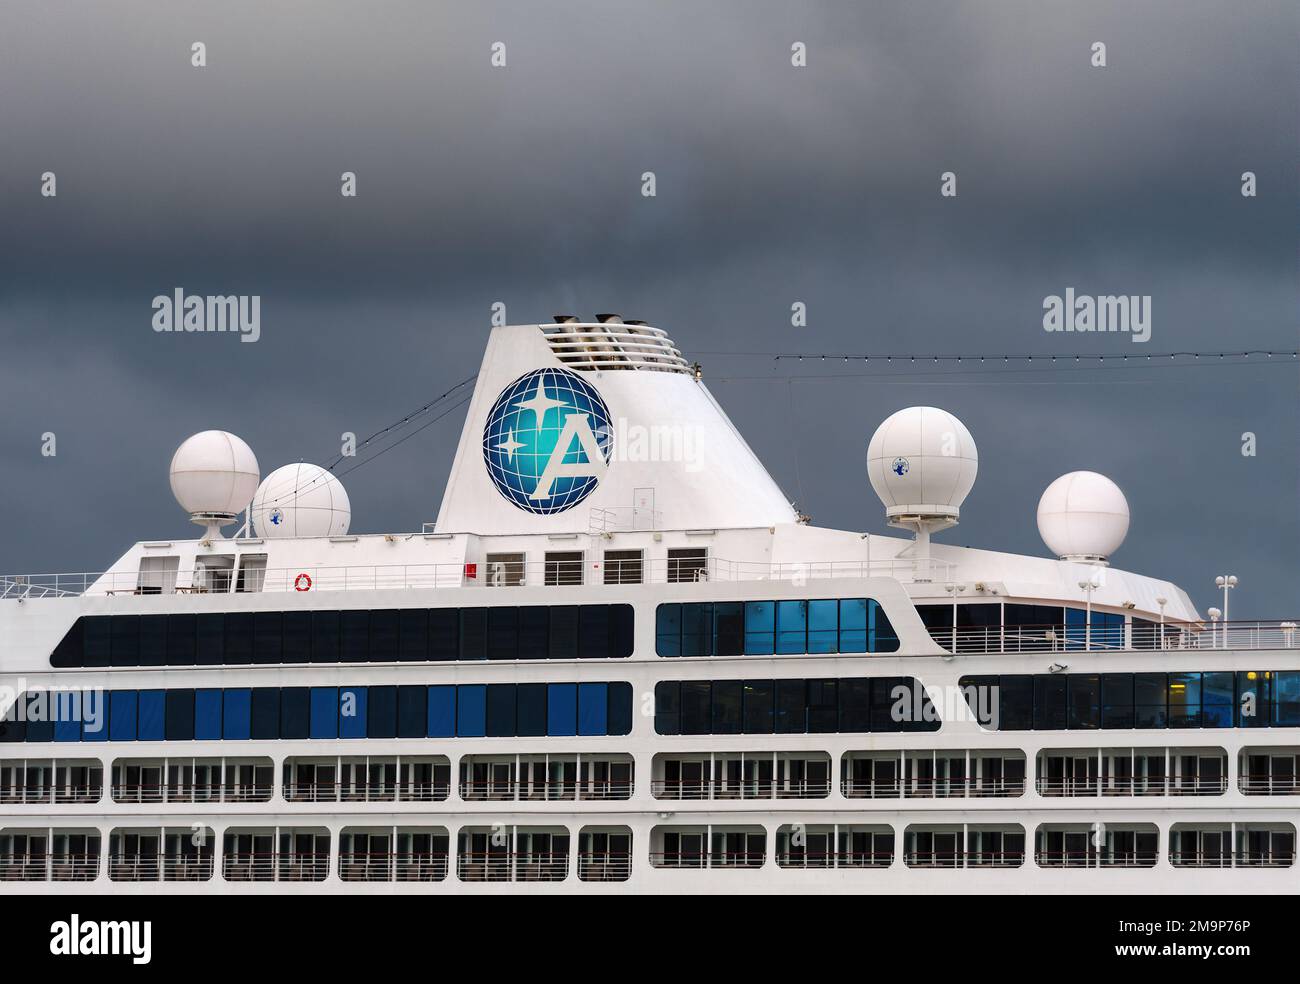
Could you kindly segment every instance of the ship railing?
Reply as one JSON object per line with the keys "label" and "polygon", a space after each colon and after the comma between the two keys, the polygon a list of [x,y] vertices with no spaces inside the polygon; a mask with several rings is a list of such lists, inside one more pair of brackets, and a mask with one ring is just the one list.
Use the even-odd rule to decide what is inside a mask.
{"label": "ship railing", "polygon": [[1039,867],[1058,868],[1142,868],[1153,867],[1157,861],[1157,854],[1153,852],[1136,852],[1106,855],[1093,851],[1078,852],[1068,851],[1053,851],[1037,850],[1035,854],[1035,862]]}
{"label": "ship railing", "polygon": [[942,779],[928,779],[864,781],[841,780],[841,791],[844,796],[854,798],[982,798],[1015,797],[1023,794],[1025,786],[1024,778],[993,779],[989,778],[946,778]]}
{"label": "ship railing", "polygon": [[1168,623],[1164,625],[1094,626],[1089,633],[1082,625],[1069,624],[995,624],[979,626],[934,626],[929,628],[930,637],[947,651],[958,654],[1119,652],[1124,651],[1178,651],[1294,649],[1300,647],[1300,637],[1296,630],[1297,622],[1289,620],[1194,623]]}
{"label": "ship railing", "polygon": [[904,853],[904,862],[906,866],[914,868],[944,868],[951,869],[967,867],[1019,867],[1023,865],[1024,851],[973,851],[939,852],[909,851]]}
{"label": "ship railing", "polygon": [[193,855],[110,855],[108,859],[109,880],[138,882],[143,881],[205,881],[211,879],[214,869],[214,860],[210,853]]}
{"label": "ship railing", "polygon": [[339,877],[345,881],[374,881],[425,882],[445,880],[448,872],[449,862],[447,854],[434,852],[411,853],[364,852],[344,852],[339,855]]}
{"label": "ship railing", "polygon": [[651,866],[657,868],[749,869],[762,867],[767,856],[762,852],[725,851],[723,852],[659,852],[649,854]]}
{"label": "ship railing", "polygon": [[47,804],[51,803],[66,804],[91,803],[97,802],[102,797],[102,785],[54,786],[29,786],[17,785],[0,790],[0,804]]}
{"label": "ship railing", "polygon": [[568,852],[460,852],[457,857],[457,871],[459,880],[470,882],[548,881],[560,881],[566,879],[568,872]]}
{"label": "ship railing", "polygon": [[299,882],[325,881],[329,870],[330,854],[323,852],[274,852],[266,853],[237,852],[224,854],[222,860],[223,878],[228,881]]}
{"label": "ship railing", "polygon": [[891,866],[893,862],[893,852],[831,852],[827,853],[809,852],[778,851],[776,858],[777,865],[782,868],[878,868]]}
{"label": "ship railing", "polygon": [[1057,797],[1129,796],[1150,796],[1221,795],[1227,791],[1228,785],[1226,776],[1216,777],[1176,777],[1133,779],[1061,778],[1040,778],[1035,782],[1039,795]]}
{"label": "ship railing", "polygon": [[256,784],[231,787],[214,784],[184,785],[171,783],[151,784],[136,784],[112,783],[111,796],[114,802],[143,804],[164,803],[224,802],[228,803],[265,802],[270,800],[274,788],[269,784]]}
{"label": "ship railing", "polygon": [[579,880],[590,882],[616,882],[629,880],[633,860],[629,853],[579,853],[577,860],[577,869]]}
{"label": "ship railing", "polygon": [[397,800],[403,802],[428,802],[446,800],[450,792],[450,783],[425,783],[385,784],[381,786],[347,786],[338,782],[320,781],[299,781],[285,783],[283,789],[286,802],[338,802],[342,792],[347,802],[361,802],[370,801],[393,802],[395,788]]}
{"label": "ship railing", "polygon": [[769,780],[749,780],[735,781],[724,779],[694,781],[670,780],[654,780],[651,784],[652,795],[659,799],[690,800],[806,799],[825,798],[830,794],[831,785],[829,781],[812,781],[779,783]]}
{"label": "ship railing", "polygon": [[1249,852],[1220,852],[1170,851],[1170,864],[1175,867],[1220,868],[1253,867],[1291,867],[1295,861],[1294,853],[1278,853],[1264,854]]}
{"label": "ship railing", "polygon": [[[328,591],[418,589],[457,587],[555,587],[605,584],[615,586],[637,583],[676,584],[719,582],[799,582],[811,580],[882,577],[911,582],[918,574],[917,562],[909,558],[888,558],[858,561],[790,562],[738,561],[714,557],[619,560],[606,570],[602,558],[586,554],[582,560],[510,561],[390,565],[307,566],[250,571],[236,578],[227,570],[159,573],[128,570],[0,576],[0,599],[77,596],[87,594],[148,597],[166,594],[301,593]],[[932,569],[941,563],[930,561]]]}
{"label": "ship railing", "polygon": [[1257,775],[1244,774],[1239,776],[1238,787],[1239,791],[1247,795],[1300,795],[1300,776],[1292,775],[1271,775],[1267,774]]}

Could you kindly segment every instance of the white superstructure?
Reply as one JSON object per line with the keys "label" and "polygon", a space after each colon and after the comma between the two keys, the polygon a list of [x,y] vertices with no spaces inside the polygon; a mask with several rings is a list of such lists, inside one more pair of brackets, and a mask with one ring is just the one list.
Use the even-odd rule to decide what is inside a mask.
{"label": "white superstructure", "polygon": [[[803,522],[691,366],[661,329],[606,316],[492,330],[436,522],[405,534],[349,534],[351,505],[334,475],[313,465],[286,465],[262,482],[253,450],[236,436],[210,430],[183,443],[172,464],[172,487],[205,536],[138,541],[105,573],[0,578],[0,761],[0,879],[14,892],[216,892],[1295,892],[1295,826],[1300,807],[1300,670],[1294,624],[1206,620],[1180,587],[1111,565],[1129,524],[1128,504],[1114,482],[1088,471],[1066,474],[1043,494],[1037,521],[1053,556],[1030,557],[928,541],[957,519],[978,467],[974,438],[954,415],[934,407],[900,409],[872,437],[863,465],[900,537],[818,528]],[[227,539],[221,530],[248,508],[252,519]]]}

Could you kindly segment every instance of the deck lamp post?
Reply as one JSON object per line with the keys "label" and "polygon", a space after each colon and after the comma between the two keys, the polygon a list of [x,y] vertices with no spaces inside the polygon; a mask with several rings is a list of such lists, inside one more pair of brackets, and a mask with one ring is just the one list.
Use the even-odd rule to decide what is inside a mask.
{"label": "deck lamp post", "polygon": [[1229,591],[1238,585],[1238,578],[1233,575],[1220,575],[1215,579],[1216,586],[1222,589],[1224,598],[1223,611],[1223,624],[1222,628],[1223,648],[1227,649],[1227,635],[1229,615]]}
{"label": "deck lamp post", "polygon": [[1078,582],[1080,589],[1084,590],[1086,594],[1085,651],[1090,651],[1091,615],[1091,601],[1093,591],[1100,587],[1099,583],[1095,578]]}
{"label": "deck lamp post", "polygon": [[1165,607],[1168,603],[1168,599],[1162,596],[1155,599],[1159,609],[1159,649],[1166,649],[1164,628],[1165,620]]}

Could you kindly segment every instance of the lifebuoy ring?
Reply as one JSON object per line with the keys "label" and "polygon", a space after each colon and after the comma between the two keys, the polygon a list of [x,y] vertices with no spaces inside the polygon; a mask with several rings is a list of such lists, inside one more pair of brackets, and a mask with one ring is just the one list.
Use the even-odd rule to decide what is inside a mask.
{"label": "lifebuoy ring", "polygon": [[312,585],[312,578],[306,573],[299,573],[296,577],[294,583],[294,587],[296,591],[303,592],[308,591]]}

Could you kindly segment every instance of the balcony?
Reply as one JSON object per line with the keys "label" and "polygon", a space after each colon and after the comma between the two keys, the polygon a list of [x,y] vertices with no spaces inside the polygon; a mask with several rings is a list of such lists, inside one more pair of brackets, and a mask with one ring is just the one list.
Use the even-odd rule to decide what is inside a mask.
{"label": "balcony", "polygon": [[177,881],[206,881],[212,878],[214,867],[213,857],[209,854],[192,856],[158,855],[110,855],[108,859],[109,880],[127,882]]}
{"label": "balcony", "polygon": [[416,882],[431,882],[444,880],[448,872],[449,862],[447,854],[430,852],[417,854],[379,853],[345,853],[339,855],[339,876],[343,881]]}
{"label": "balcony", "polygon": [[568,873],[568,853],[551,852],[514,853],[510,852],[461,852],[456,859],[459,880],[469,882],[556,882],[565,880]]}
{"label": "balcony", "polygon": [[325,880],[329,872],[330,855],[326,853],[292,852],[288,853],[227,853],[222,858],[223,877],[226,881],[257,882],[316,882]]}

